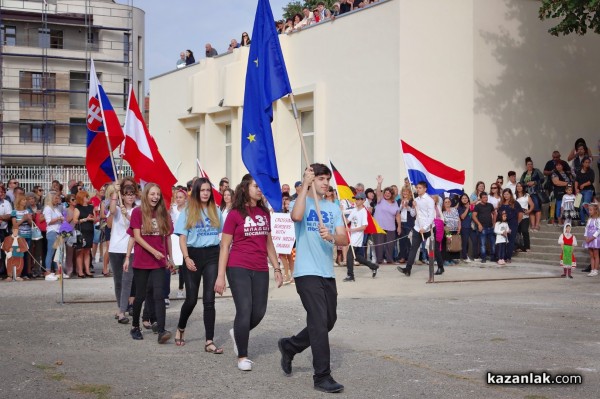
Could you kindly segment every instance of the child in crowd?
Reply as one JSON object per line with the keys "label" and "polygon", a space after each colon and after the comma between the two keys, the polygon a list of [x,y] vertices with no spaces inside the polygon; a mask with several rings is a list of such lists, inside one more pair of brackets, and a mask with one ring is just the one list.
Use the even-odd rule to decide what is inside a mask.
{"label": "child in crowd", "polygon": [[600,239],[600,220],[599,207],[597,202],[594,202],[587,204],[589,215],[585,228],[584,238],[585,238],[584,248],[588,248],[589,252],[591,264],[591,272],[587,275],[590,277],[598,276]]}
{"label": "child in crowd", "polygon": [[562,200],[560,214],[560,223],[572,225],[572,220],[577,214],[574,205],[575,201],[575,197],[573,194],[573,188],[572,184],[567,184]]}
{"label": "child in crowd", "polygon": [[500,216],[500,220],[496,222],[494,229],[496,235],[496,239],[495,243],[496,247],[496,252],[498,256],[498,265],[505,265],[506,248],[508,241],[508,236],[511,230],[509,228],[507,221],[507,212],[503,211]]}
{"label": "child in crowd", "polygon": [[560,260],[560,264],[563,268],[563,273],[560,277],[567,277],[572,278],[572,268],[576,268],[576,260],[575,256],[573,252],[573,248],[577,246],[577,241],[575,236],[571,234],[571,227],[570,223],[565,223],[563,231],[558,240],[558,244],[560,244],[562,249]]}
{"label": "child in crowd", "polygon": [[[15,225],[14,225],[11,236],[7,236],[2,243],[2,249],[6,254],[6,264],[7,274],[9,279],[13,278],[17,281],[24,281],[20,276],[23,270],[24,266],[25,255],[29,248],[27,244],[26,239],[19,236],[19,228]],[[13,270],[17,271],[13,275]]]}

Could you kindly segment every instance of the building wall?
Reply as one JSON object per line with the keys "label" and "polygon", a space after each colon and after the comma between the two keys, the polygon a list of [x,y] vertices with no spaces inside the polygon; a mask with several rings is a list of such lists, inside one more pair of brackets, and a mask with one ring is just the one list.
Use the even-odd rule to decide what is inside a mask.
{"label": "building wall", "polygon": [[[390,0],[290,35],[281,35],[280,39],[291,83],[300,111],[314,111],[315,161],[326,162],[330,159],[352,185],[359,181],[374,187],[377,174],[384,176],[384,185],[400,183],[406,174],[400,151],[400,138],[431,156],[453,167],[466,170],[466,189],[469,193],[477,180],[491,181],[511,169],[521,172],[524,156],[531,155],[541,169],[555,147],[565,156],[577,137],[585,137],[594,148],[596,119],[592,111],[599,108],[597,67],[600,55],[590,49],[600,43],[599,36],[556,38],[546,33],[550,24],[537,20],[539,2],[531,0]],[[180,164],[177,175],[181,183],[196,175],[195,154],[214,181],[226,175],[224,126],[232,125],[232,172],[230,177],[235,184],[245,172],[240,155],[242,105],[248,49],[243,49],[150,79],[152,131],[169,165],[174,169]],[[288,99],[276,102],[273,128],[281,183],[292,183],[301,177],[300,143]]]}

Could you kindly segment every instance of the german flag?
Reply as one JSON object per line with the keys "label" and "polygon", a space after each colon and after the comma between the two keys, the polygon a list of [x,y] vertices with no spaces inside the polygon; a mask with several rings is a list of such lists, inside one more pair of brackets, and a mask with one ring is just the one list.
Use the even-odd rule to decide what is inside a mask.
{"label": "german flag", "polygon": [[[341,175],[335,166],[334,166],[330,160],[331,171],[332,169],[333,184],[337,191],[339,200],[347,200],[352,203],[355,202],[352,191],[349,185]],[[385,234],[385,232],[377,223],[372,216],[370,212],[367,212],[368,224],[365,230],[365,234],[376,234],[378,233]]]}

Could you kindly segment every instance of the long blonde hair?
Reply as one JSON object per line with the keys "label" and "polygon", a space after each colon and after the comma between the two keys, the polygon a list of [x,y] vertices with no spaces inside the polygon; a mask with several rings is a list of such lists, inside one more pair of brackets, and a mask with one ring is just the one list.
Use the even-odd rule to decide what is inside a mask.
{"label": "long blonde hair", "polygon": [[[159,186],[154,183],[147,183],[143,189],[141,202],[142,224],[142,234],[152,234],[156,232],[153,228],[152,219],[155,218],[158,226],[158,233],[164,236],[169,235],[171,228],[171,222],[169,214],[165,205],[164,198]],[[155,208],[152,207],[148,198],[149,192],[151,189],[156,187],[161,195],[160,199]]]}
{"label": "long blonde hair", "polygon": [[[202,216],[202,212],[204,209],[210,221],[210,225],[215,228],[220,227],[220,220],[218,216],[217,209],[212,190],[212,185],[208,179],[201,177],[194,182],[188,202],[187,209],[187,216],[185,228],[189,229],[195,226],[199,221],[203,227],[204,225],[204,221]],[[211,193],[207,203],[205,204],[201,203],[200,194],[201,188],[203,184],[208,184],[211,189]]]}

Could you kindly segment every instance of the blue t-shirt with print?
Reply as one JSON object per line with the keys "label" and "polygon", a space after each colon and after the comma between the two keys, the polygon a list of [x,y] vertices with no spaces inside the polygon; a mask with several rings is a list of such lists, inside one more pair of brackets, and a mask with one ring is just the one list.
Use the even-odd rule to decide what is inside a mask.
{"label": "blue t-shirt with print", "polygon": [[[296,254],[293,277],[295,278],[305,276],[319,276],[325,278],[335,278],[332,258],[333,244],[322,239],[319,233],[319,221],[313,198],[307,197],[306,202],[306,206],[302,221],[295,223],[296,245]],[[331,233],[335,235],[335,228],[344,226],[339,205],[322,199],[319,204],[324,225],[328,228]],[[290,203],[290,212],[292,212],[295,202]]]}
{"label": "blue t-shirt with print", "polygon": [[201,220],[198,221],[195,226],[189,229],[186,229],[186,225],[188,209],[187,207],[181,212],[176,222],[174,233],[179,236],[183,235],[187,237],[187,246],[197,248],[219,245],[220,241],[219,236],[222,230],[223,223],[221,210],[217,207],[216,209],[219,220],[219,226],[215,227],[211,226],[210,220],[204,209],[201,214]]}

